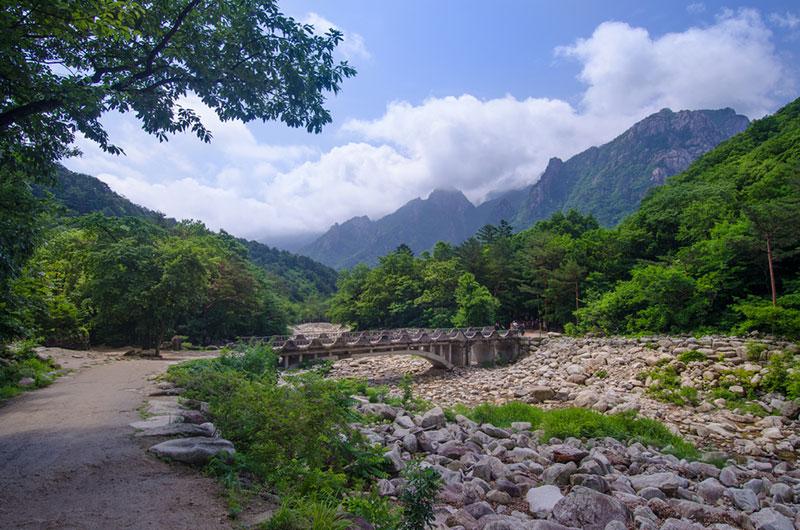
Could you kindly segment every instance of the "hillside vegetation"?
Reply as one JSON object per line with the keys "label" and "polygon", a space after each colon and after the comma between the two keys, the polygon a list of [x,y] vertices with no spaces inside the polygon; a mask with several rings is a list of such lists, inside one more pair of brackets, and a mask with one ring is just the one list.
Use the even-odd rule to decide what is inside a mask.
{"label": "hillside vegetation", "polygon": [[[413,257],[405,246],[384,257],[376,268],[356,267],[341,274],[330,315],[335,320],[363,327],[410,325],[438,326],[455,324],[484,325],[516,319],[532,320],[546,328],[628,334],[721,331],[738,333],[754,329],[793,337],[800,336],[800,207],[800,99],[771,116],[754,122],[747,130],[720,145],[648,195],[638,210],[613,229],[601,228],[594,218],[576,211],[560,212],[515,235],[508,224],[486,226],[458,247],[439,242],[432,252]],[[482,306],[474,320],[455,319],[460,309],[456,283],[468,273],[485,292],[473,302]]]}

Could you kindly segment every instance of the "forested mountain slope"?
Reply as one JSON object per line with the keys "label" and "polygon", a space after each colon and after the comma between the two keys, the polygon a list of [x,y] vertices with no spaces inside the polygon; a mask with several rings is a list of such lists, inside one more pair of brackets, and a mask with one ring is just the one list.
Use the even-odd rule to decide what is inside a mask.
{"label": "forested mountain slope", "polygon": [[666,178],[686,169],[693,161],[723,141],[744,130],[750,121],[729,109],[674,112],[666,108],[644,119],[607,144],[591,148],[572,157],[564,162],[557,158],[551,159],[546,170],[538,182],[528,188],[526,200],[511,223],[520,228],[526,228],[534,222],[548,217],[556,210],[576,209],[585,214],[591,214],[604,226],[613,226],[636,209],[648,190],[665,182]]}
{"label": "forested mountain slope", "polygon": [[300,252],[337,269],[348,268],[358,263],[375,265],[380,256],[405,243],[415,253],[430,249],[437,240],[458,245],[486,224],[497,224],[504,219],[520,231],[556,212],[571,209],[594,215],[602,226],[612,226],[636,209],[648,190],[664,183],[666,178],[687,168],[691,162],[723,141],[746,128],[750,120],[729,109],[675,112],[665,109],[644,119],[607,144],[591,148],[564,161],[553,157],[538,182],[519,190],[497,190],[499,194],[476,207],[460,192],[435,190],[427,200],[414,199],[393,213],[374,221],[362,216],[334,226],[312,243],[302,248]]}
{"label": "forested mountain slope", "polygon": [[[40,195],[45,190],[50,192],[58,202],[64,206],[70,215],[81,215],[95,212],[114,217],[130,216],[152,221],[161,226],[167,227],[174,226],[177,221],[162,214],[136,204],[115,192],[106,184],[93,176],[73,172],[60,166],[55,184],[47,188],[39,188]],[[254,241],[236,239],[246,247],[251,260],[274,277],[275,282],[283,294],[294,301],[299,302],[316,295],[326,297],[334,292],[337,274],[333,269],[304,256],[297,255]]]}
{"label": "forested mountain slope", "polygon": [[515,235],[508,226],[486,227],[460,245],[437,244],[432,253],[413,257],[404,248],[381,258],[376,268],[357,267],[343,274],[330,311],[335,320],[359,326],[402,325],[441,325],[458,322],[474,326],[523,319],[545,328],[604,332],[609,334],[740,332],[756,330],[800,338],[800,99],[773,114],[758,121],[695,161],[690,167],[649,192],[638,210],[614,228],[602,228],[594,217],[571,210],[565,214],[558,210],[550,217]]}
{"label": "forested mountain slope", "polygon": [[349,268],[359,263],[374,265],[379,257],[404,244],[416,253],[429,249],[439,240],[459,243],[473,234],[483,223],[476,215],[476,207],[458,190],[434,190],[427,199],[414,199],[393,213],[374,221],[364,216],[353,218],[344,223],[335,225],[327,232],[315,241],[301,249],[300,252],[337,269]]}

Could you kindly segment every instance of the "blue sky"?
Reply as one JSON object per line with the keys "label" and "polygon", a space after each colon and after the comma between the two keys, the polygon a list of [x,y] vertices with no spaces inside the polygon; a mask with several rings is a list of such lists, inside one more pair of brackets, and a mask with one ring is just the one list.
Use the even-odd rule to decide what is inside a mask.
{"label": "blue sky", "polygon": [[536,181],[551,155],[566,158],[590,146],[606,142],[643,117],[664,107],[693,109],[729,107],[756,119],[797,97],[800,49],[800,10],[795,2],[724,3],[658,2],[409,1],[397,2],[291,0],[280,3],[283,11],[322,30],[334,25],[346,35],[338,53],[358,69],[357,77],[345,81],[341,93],[328,101],[335,120],[318,136],[276,124],[219,122],[209,110],[197,107],[216,136],[211,146],[181,134],[164,145],[142,133],[134,116],[107,115],[105,122],[114,141],[128,152],[126,157],[110,157],[82,140],[83,157],[66,162],[70,168],[95,175],[132,200],[178,218],[194,218],[236,234],[278,244],[325,230],[329,225],[364,213],[376,218],[437,187],[456,187],[477,203],[494,190],[519,187]]}

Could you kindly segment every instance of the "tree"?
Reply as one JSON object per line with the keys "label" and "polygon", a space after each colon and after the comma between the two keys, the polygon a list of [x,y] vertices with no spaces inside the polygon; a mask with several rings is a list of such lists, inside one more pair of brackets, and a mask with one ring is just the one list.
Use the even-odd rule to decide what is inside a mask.
{"label": "tree", "polygon": [[0,133],[5,149],[12,145],[39,160],[56,160],[73,152],[69,147],[77,130],[109,152],[121,152],[110,141],[99,119],[105,111],[135,112],[146,131],[165,141],[167,134],[189,129],[206,142],[212,137],[194,110],[184,105],[183,96],[194,93],[223,120],[280,120],[290,126],[317,132],[332,118],[324,106],[325,92],[337,92],[343,79],[356,73],[346,62],[335,63],[332,53],[343,36],[334,29],[322,36],[279,11],[275,0],[216,1],[212,0],[91,0],[25,0],[5,3],[0,11],[0,46],[4,59],[0,68],[2,99],[0,106]]}
{"label": "tree", "polygon": [[744,205],[744,211],[752,224],[753,230],[762,243],[767,259],[772,305],[777,306],[777,295],[775,263],[800,251],[800,230],[800,177],[794,172],[791,176],[783,174],[775,178],[762,180],[751,189],[751,202]]}
{"label": "tree", "polygon": [[496,312],[499,307],[499,301],[493,297],[487,288],[477,282],[473,274],[466,272],[459,277],[455,295],[458,310],[452,320],[454,326],[458,327],[481,326],[492,325],[495,320]]}

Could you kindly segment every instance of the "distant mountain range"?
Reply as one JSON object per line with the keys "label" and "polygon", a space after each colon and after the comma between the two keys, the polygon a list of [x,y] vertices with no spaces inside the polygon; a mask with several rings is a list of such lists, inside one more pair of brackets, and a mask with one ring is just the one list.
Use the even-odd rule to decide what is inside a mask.
{"label": "distant mountain range", "polygon": [[564,161],[553,157],[537,182],[519,190],[498,191],[493,198],[475,207],[459,190],[435,190],[425,199],[413,199],[393,213],[374,221],[365,216],[355,217],[341,224],[336,224],[313,242],[301,248],[298,252],[337,269],[348,268],[360,263],[375,264],[378,258],[404,243],[416,253],[430,249],[438,240],[458,244],[474,234],[481,226],[507,220],[519,231],[559,210],[575,209],[595,216],[602,225],[612,226],[636,209],[648,190],[665,182],[666,178],[684,170],[696,159],[730,137],[743,131],[749,124],[749,118],[727,109],[672,112],[667,108],[642,120],[607,144],[590,148]]}
{"label": "distant mountain range", "polygon": [[[58,170],[55,185],[45,188],[38,188],[38,194],[51,193],[56,201],[66,209],[67,215],[81,215],[97,212],[114,217],[130,216],[145,219],[166,227],[174,225],[177,221],[162,214],[136,204],[113,191],[107,184],[92,176],[74,172],[62,167]],[[280,290],[291,300],[300,301],[311,295],[314,291],[324,296],[335,292],[337,275],[336,271],[306,256],[298,255],[266,245],[260,242],[238,239],[247,249],[251,261],[265,270],[274,278]]]}

